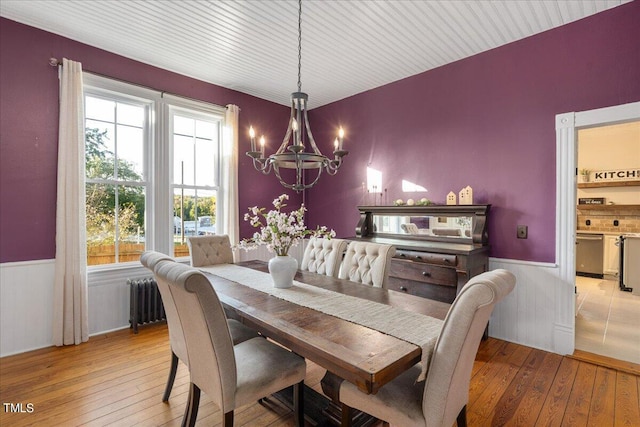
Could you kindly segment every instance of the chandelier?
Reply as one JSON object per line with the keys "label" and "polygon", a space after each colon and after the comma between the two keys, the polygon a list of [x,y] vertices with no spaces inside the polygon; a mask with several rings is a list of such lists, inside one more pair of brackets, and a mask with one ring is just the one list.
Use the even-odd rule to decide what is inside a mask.
{"label": "chandelier", "polygon": [[[307,109],[308,95],[301,91],[301,47],[302,33],[301,29],[302,7],[302,0],[299,0],[298,27],[298,71],[297,92],[291,93],[291,112],[288,127],[282,143],[275,153],[265,158],[265,140],[263,135],[259,140],[260,148],[256,143],[256,133],[251,125],[250,130],[251,151],[245,153],[253,159],[253,166],[264,174],[269,174],[272,170],[282,185],[286,188],[299,192],[316,184],[324,169],[330,175],[335,175],[342,163],[342,158],[349,153],[343,149],[344,131],[341,126],[338,132],[338,136],[334,141],[333,160],[321,153],[316,144],[311,131],[307,115]],[[288,169],[295,170],[295,182],[287,182],[281,174],[281,169]],[[315,176],[310,183],[305,183],[304,171],[311,171]],[[309,147],[311,151],[306,151]]]}

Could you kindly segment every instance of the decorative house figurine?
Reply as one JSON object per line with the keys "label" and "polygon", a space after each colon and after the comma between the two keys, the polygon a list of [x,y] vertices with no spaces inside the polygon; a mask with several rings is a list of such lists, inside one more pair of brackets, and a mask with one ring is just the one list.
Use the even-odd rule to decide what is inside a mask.
{"label": "decorative house figurine", "polygon": [[471,187],[467,186],[460,191],[459,196],[459,204],[462,205],[472,205],[473,203],[473,191]]}
{"label": "decorative house figurine", "polygon": [[456,205],[456,194],[452,191],[448,193],[446,200],[446,204],[449,205]]}

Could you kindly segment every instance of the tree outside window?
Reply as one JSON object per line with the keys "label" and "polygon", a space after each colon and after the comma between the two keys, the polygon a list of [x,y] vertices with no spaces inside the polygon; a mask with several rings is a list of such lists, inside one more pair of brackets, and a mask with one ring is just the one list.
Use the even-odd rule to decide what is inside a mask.
{"label": "tree outside window", "polygon": [[121,106],[117,102],[87,97],[87,126],[85,130],[86,208],[87,264],[92,265],[132,261],[137,260],[145,248],[145,189],[141,167],[130,159],[135,159],[135,151],[141,151],[142,145],[140,139],[142,132],[141,126],[143,107]]}

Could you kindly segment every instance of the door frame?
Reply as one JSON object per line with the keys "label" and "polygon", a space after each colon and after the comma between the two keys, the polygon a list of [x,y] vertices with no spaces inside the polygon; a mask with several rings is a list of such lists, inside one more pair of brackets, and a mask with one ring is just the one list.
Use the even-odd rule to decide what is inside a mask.
{"label": "door frame", "polygon": [[556,115],[556,263],[558,267],[559,283],[555,293],[555,324],[557,332],[554,338],[555,350],[561,354],[572,354],[575,348],[575,263],[577,174],[577,130],[640,120],[640,101],[626,104],[579,112],[571,112]]}

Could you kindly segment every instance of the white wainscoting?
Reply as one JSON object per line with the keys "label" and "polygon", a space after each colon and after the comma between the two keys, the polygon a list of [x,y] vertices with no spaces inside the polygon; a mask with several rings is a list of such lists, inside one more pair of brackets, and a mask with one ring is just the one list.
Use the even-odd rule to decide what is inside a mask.
{"label": "white wainscoting", "polygon": [[[515,274],[517,282],[514,291],[496,306],[489,325],[489,336],[560,354],[572,354],[574,349],[574,323],[572,314],[568,316],[564,313],[557,313],[558,302],[556,298],[561,288],[563,293],[571,292],[576,286],[572,283],[565,283],[560,279],[558,266],[553,264],[491,258],[489,264],[491,270],[503,268]],[[561,319],[570,319],[568,323]],[[564,288],[569,287],[570,291]]]}
{"label": "white wainscoting", "polygon": [[52,346],[53,293],[55,266],[54,260],[40,260],[36,261],[4,263],[0,264],[0,357],[45,347]]}
{"label": "white wainscoting", "polygon": [[[558,324],[557,319],[563,317],[554,312],[556,305],[554,300],[558,286],[574,286],[570,284],[562,285],[558,277],[556,265],[499,259],[490,259],[490,269],[504,268],[513,272],[517,278],[515,291],[496,307],[490,323],[489,332],[491,336],[520,344],[563,354],[573,351],[573,325]],[[53,345],[51,329],[54,267],[54,260],[0,264],[0,357]],[[148,271],[139,265],[114,271],[93,271],[89,273],[89,328],[92,335],[129,327],[129,290],[126,283],[128,278],[149,276]],[[264,247],[250,252],[240,251],[236,258],[241,261],[256,259],[268,261],[272,256]],[[291,250],[291,255],[301,261],[305,247],[301,245]],[[572,350],[566,351],[568,345]]]}

